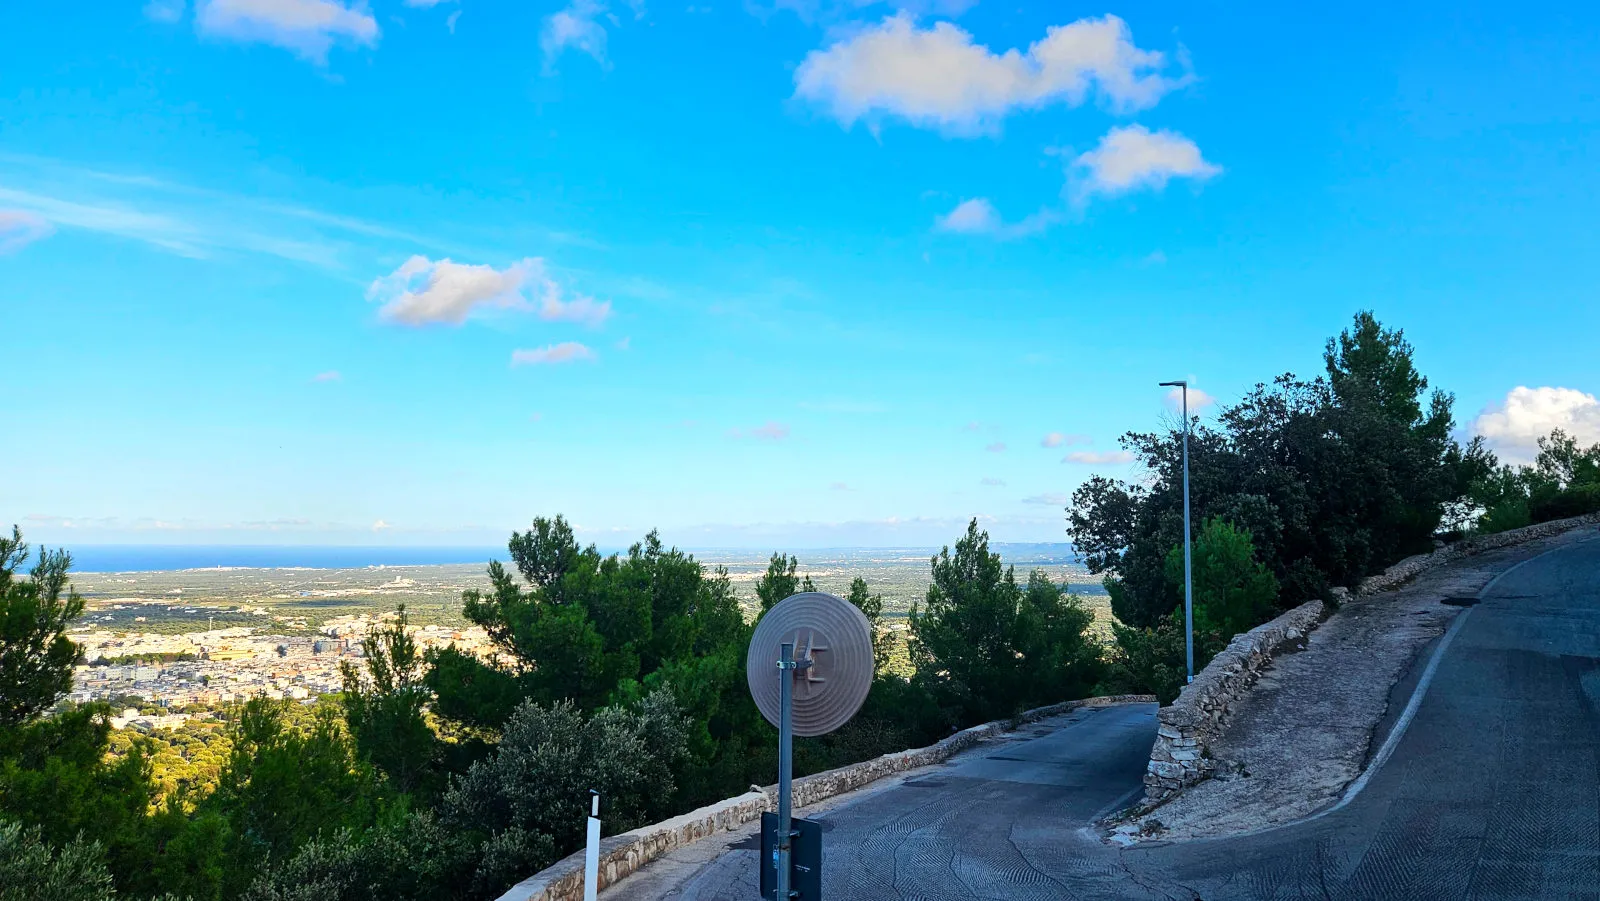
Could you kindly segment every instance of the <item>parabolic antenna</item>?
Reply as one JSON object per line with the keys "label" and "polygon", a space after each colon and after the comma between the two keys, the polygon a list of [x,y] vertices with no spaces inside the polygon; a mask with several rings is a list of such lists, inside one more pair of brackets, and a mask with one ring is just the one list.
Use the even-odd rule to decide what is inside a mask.
{"label": "parabolic antenna", "polygon": [[[747,678],[750,692],[763,716],[776,727],[780,721],[780,678],[793,679],[792,724],[794,735],[809,737],[830,733],[848,721],[860,708],[870,689],[874,672],[874,658],[870,623],[858,608],[835,595],[819,592],[805,592],[792,595],[772,607],[758,623],[747,654]],[[811,660],[809,667],[781,672],[777,666],[783,643],[793,643],[795,660]]]}

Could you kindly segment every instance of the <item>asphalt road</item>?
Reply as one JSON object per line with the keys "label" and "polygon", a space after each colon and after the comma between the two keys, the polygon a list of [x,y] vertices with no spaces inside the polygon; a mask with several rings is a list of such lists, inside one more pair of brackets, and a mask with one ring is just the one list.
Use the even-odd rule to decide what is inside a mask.
{"label": "asphalt road", "polygon": [[[1076,712],[1066,720],[1042,724],[1019,740],[971,754],[929,774],[837,805],[816,817],[824,824],[824,892],[829,901],[1027,901],[1067,898],[1264,899],[1306,898],[1439,899],[1600,898],[1600,541],[1588,541],[1533,559],[1498,579],[1456,623],[1413,717],[1396,738],[1392,754],[1348,802],[1307,821],[1254,835],[1116,850],[1081,828],[1103,811],[1127,803],[1137,791],[1154,729],[1153,704]],[[747,840],[682,870],[650,896],[698,901],[754,901],[756,850]],[[652,867],[619,885],[629,898],[651,885]],[[1394,700],[1404,707],[1408,686]]]}

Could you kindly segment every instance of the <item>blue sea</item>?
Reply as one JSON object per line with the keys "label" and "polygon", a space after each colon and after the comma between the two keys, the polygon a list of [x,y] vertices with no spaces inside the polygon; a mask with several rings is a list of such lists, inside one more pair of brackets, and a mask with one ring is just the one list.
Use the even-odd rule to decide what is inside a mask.
{"label": "blue sea", "polygon": [[354,568],[381,565],[482,564],[492,559],[507,559],[506,547],[297,546],[203,545],[72,545],[73,571],[94,572],[162,571],[222,567],[279,568],[283,567]]}

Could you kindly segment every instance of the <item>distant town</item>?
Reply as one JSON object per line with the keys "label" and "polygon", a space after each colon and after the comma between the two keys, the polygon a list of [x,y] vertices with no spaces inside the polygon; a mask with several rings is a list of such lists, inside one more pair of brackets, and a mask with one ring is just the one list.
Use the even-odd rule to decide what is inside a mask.
{"label": "distant town", "polygon": [[[165,710],[222,705],[259,696],[303,702],[342,689],[340,662],[363,658],[362,638],[388,614],[365,613],[335,617],[322,625],[316,635],[284,635],[249,627],[232,627],[177,634],[135,632],[117,633],[92,628],[75,631],[71,636],[83,649],[83,662],[74,668],[74,688],[67,699],[80,703],[92,701],[139,702]],[[411,629],[420,650],[450,646],[487,658],[492,651],[487,634],[481,627],[450,627],[429,624]],[[174,728],[190,718],[187,712],[146,714],[137,707],[120,708],[111,721],[113,728]]]}

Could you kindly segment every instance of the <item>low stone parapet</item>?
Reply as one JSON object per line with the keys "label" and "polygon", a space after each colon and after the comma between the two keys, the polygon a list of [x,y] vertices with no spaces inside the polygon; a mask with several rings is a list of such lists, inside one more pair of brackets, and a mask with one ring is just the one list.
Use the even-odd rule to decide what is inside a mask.
{"label": "low stone parapet", "polygon": [[1158,731],[1145,776],[1146,802],[1160,802],[1212,774],[1208,748],[1225,723],[1232,705],[1246,694],[1280,647],[1303,639],[1322,619],[1325,605],[1319,600],[1311,601],[1234,638],[1182,691],[1174,703],[1158,711]]}
{"label": "low stone parapet", "polygon": [[[1123,695],[1075,700],[1027,711],[1014,720],[999,721],[971,727],[927,747],[886,754],[874,759],[797,779],[792,786],[792,805],[798,809],[857,789],[887,776],[942,762],[974,745],[1003,733],[1020,723],[1032,722],[1082,707],[1101,707],[1127,703],[1154,703],[1153,695]],[[598,881],[601,890],[630,875],[644,865],[678,848],[757,820],[764,811],[776,810],[777,789],[774,785],[707,806],[677,817],[605,839],[601,842]],[[584,853],[580,850],[518,884],[501,896],[498,901],[576,901],[584,895]]]}

